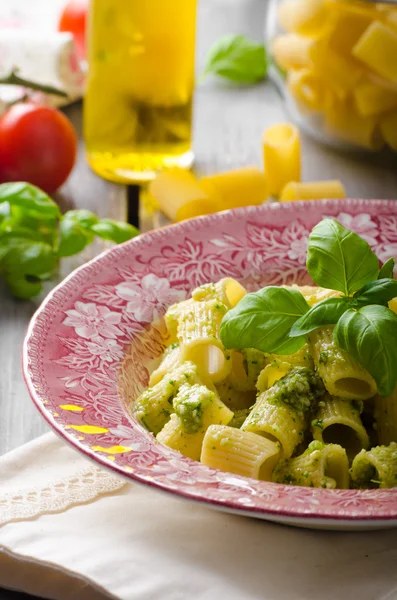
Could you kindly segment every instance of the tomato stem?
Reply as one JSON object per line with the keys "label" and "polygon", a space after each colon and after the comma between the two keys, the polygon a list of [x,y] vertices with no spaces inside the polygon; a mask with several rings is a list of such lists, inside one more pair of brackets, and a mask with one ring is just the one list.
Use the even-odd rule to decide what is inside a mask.
{"label": "tomato stem", "polygon": [[17,70],[13,69],[9,74],[4,77],[0,77],[0,84],[15,85],[25,87],[34,90],[40,91],[47,94],[55,95],[67,98],[68,97],[67,93],[52,86],[37,83],[19,76]]}

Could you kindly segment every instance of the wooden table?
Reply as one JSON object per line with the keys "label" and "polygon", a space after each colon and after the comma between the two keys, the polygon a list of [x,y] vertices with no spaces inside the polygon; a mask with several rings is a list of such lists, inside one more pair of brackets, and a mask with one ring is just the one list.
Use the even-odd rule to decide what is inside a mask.
{"label": "wooden table", "polygon": [[[250,164],[261,166],[261,131],[270,125],[288,118],[278,93],[269,82],[252,87],[237,87],[209,78],[196,91],[194,147],[196,157],[195,168],[200,175]],[[38,413],[29,398],[21,372],[21,347],[28,323],[40,301],[20,302],[8,296],[5,288],[0,285],[0,455],[48,431],[48,427]],[[397,198],[397,157],[392,155],[345,155],[319,145],[303,134],[303,175],[306,180],[315,179],[338,178],[344,182],[350,197],[371,198]],[[77,207],[89,208],[102,216],[127,219],[137,225],[139,212],[137,188],[116,185],[103,181],[91,172],[85,162],[83,144],[81,141],[77,166],[61,194],[64,208]],[[206,52],[214,40],[224,33],[245,33],[261,41],[265,6],[263,0],[201,0],[199,11],[199,28],[197,65],[200,73]],[[102,249],[98,243],[76,259],[63,262],[62,276]],[[65,111],[74,124],[81,138],[81,107],[78,103]],[[24,596],[0,590],[0,599],[14,599]],[[145,230],[153,226],[151,219],[141,219],[141,227]]]}

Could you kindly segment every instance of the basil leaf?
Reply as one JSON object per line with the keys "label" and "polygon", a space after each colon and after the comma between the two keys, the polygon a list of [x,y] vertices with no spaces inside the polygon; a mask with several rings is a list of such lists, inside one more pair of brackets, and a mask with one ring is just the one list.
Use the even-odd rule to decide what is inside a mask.
{"label": "basil leaf", "polygon": [[80,252],[89,244],[93,241],[94,236],[81,227],[79,223],[69,219],[61,219],[59,226],[59,238],[58,257],[65,257],[70,256]]}
{"label": "basil leaf", "polygon": [[138,235],[139,235],[139,230],[127,223],[120,221],[116,221],[109,219],[103,219],[91,227],[91,230],[101,238],[112,241],[118,244],[126,241]]}
{"label": "basil leaf", "polygon": [[26,276],[16,273],[12,274],[8,274],[5,278],[7,284],[12,295],[22,300],[27,300],[33,297],[38,295],[41,291],[42,285],[40,281],[29,281]]}
{"label": "basil leaf", "polygon": [[56,203],[44,192],[35,186],[24,182],[17,182],[13,183],[5,183],[0,185],[0,203],[7,202],[12,206],[19,206],[24,208],[42,218],[56,217],[60,216],[60,210]]}
{"label": "basil leaf", "polygon": [[51,246],[45,242],[24,238],[11,234],[1,235],[0,242],[0,269],[8,274],[13,273],[31,275],[38,275],[52,271],[55,267],[57,262],[56,257]]}
{"label": "basil leaf", "polygon": [[349,299],[345,297],[343,298],[332,298],[326,299],[314,305],[311,309],[295,322],[290,331],[290,337],[295,337],[303,335],[306,335],[319,327],[336,324],[343,313],[349,309],[350,305]]}
{"label": "basil leaf", "polygon": [[75,210],[71,210],[64,214],[63,219],[73,221],[77,223],[84,228],[90,228],[94,224],[98,223],[99,219],[94,213],[88,210],[84,209],[79,209]]}
{"label": "basil leaf", "polygon": [[217,40],[209,52],[206,61],[203,77],[209,74],[217,75],[228,79],[237,83],[250,84],[263,80],[266,76],[268,67],[265,46],[249,39],[242,35],[227,35]]}
{"label": "basil leaf", "polygon": [[220,327],[220,337],[226,348],[255,348],[264,352],[280,354],[290,354],[299,350],[305,343],[305,337],[289,338],[289,333],[292,326],[299,318],[309,310],[309,306],[300,291],[270,286],[254,293],[247,294],[236,306],[225,314]]}
{"label": "basil leaf", "polygon": [[356,234],[346,229],[335,220],[331,219],[324,219],[314,227],[309,237],[307,260],[307,269],[312,278],[317,285],[341,291],[347,296],[355,291],[368,282],[376,279],[378,275],[378,269],[379,263],[377,258],[366,241]]}
{"label": "basil leaf", "polygon": [[379,272],[378,279],[388,278],[393,279],[394,275],[395,258],[391,257],[384,263]]}
{"label": "basil leaf", "polygon": [[353,295],[359,306],[375,304],[387,305],[389,301],[397,296],[397,280],[387,278],[383,278],[366,284]]}
{"label": "basil leaf", "polygon": [[397,361],[397,316],[389,309],[383,306],[375,305],[370,305],[355,311],[351,309],[344,313],[334,329],[334,339],[337,345],[358,361],[373,377],[377,384],[379,395],[386,396],[390,394],[395,390],[397,380],[397,371],[396,367]]}

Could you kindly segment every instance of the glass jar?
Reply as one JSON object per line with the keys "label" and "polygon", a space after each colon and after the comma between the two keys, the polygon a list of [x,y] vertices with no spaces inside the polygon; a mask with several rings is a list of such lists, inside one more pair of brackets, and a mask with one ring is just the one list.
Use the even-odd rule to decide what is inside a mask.
{"label": "glass jar", "polygon": [[84,107],[84,130],[88,162],[96,173],[110,180],[124,182],[140,182],[152,179],[157,171],[165,167],[190,167],[193,159],[192,148],[192,106],[193,98],[196,16],[196,0],[91,0],[88,33],[88,52],[89,72]]}
{"label": "glass jar", "polygon": [[378,151],[387,146],[397,152],[397,4],[350,0],[269,0],[266,26],[266,46],[272,58],[271,76],[284,97],[291,116],[303,129],[322,142],[345,149],[356,149]]}

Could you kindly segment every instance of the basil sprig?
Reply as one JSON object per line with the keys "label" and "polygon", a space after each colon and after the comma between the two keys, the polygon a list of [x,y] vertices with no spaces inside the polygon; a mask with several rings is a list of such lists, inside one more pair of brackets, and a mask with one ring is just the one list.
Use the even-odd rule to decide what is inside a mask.
{"label": "basil sprig", "polygon": [[334,339],[338,346],[354,358],[374,376],[380,394],[386,396],[393,392],[396,382],[397,348],[397,315],[384,306],[376,305],[367,305],[357,311],[350,309],[345,312],[336,325],[334,332]]}
{"label": "basil sprig", "polygon": [[267,75],[268,63],[264,45],[249,39],[242,35],[225,35],[215,42],[207,55],[205,67],[201,79],[205,78],[209,74],[217,75],[230,80],[236,83],[245,84],[251,84],[256,83],[264,79]]}
{"label": "basil sprig", "polygon": [[307,269],[316,285],[338,291],[341,296],[326,299],[311,308],[298,290],[275,287],[268,287],[244,297],[239,304],[225,315],[221,325],[220,336],[226,348],[253,347],[265,352],[283,355],[298,351],[304,344],[309,333],[320,327],[334,325],[334,342],[352,356],[374,377],[381,395],[391,394],[397,383],[397,316],[387,307],[387,303],[397,295],[397,281],[393,280],[394,258],[388,260],[379,271],[379,260],[366,241],[355,233],[348,230],[335,220],[325,219],[314,227],[309,237],[307,257]]}
{"label": "basil sprig", "polygon": [[59,259],[80,252],[98,236],[104,239],[119,243],[136,236],[139,232],[135,227],[126,223],[104,219],[100,220],[95,214],[87,210],[73,210],[62,215],[57,204],[44,192],[33,185],[23,182],[0,184],[0,274],[4,279],[13,295],[22,299],[28,299],[40,293],[43,281],[52,277],[57,269]]}
{"label": "basil sprig", "polygon": [[289,338],[289,332],[293,324],[311,308],[299,291],[276,287],[267,287],[257,292],[245,295],[237,307],[226,313],[221,324],[221,337],[224,344],[227,348],[254,348],[266,352],[280,354],[290,354],[298,351],[305,342],[304,338]]}

